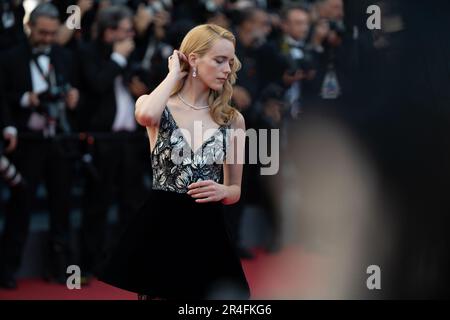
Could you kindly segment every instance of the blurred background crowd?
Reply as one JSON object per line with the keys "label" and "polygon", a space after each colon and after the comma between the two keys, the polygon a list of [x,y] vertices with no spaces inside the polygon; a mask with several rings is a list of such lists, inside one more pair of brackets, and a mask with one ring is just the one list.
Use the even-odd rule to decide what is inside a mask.
{"label": "blurred background crowd", "polygon": [[[80,0],[76,1],[0,0],[0,95],[2,140],[1,147],[3,179],[0,183],[2,228],[0,246],[0,287],[17,288],[16,275],[20,268],[33,214],[41,211],[48,213],[48,232],[42,270],[46,279],[66,283],[66,265],[79,264],[88,281],[104,251],[114,242],[115,236],[144,200],[151,187],[150,151],[145,130],[134,120],[134,104],[137,98],[152,91],[167,75],[167,59],[191,27],[204,23],[214,23],[232,31],[236,37],[236,54],[243,64],[233,91],[232,104],[245,116],[247,129],[280,129],[280,170],[275,176],[260,175],[261,163],[245,165],[241,202],[227,208],[230,227],[241,257],[251,259],[252,253],[242,240],[245,232],[258,232],[242,228],[244,212],[252,212],[265,223],[261,246],[268,252],[277,252],[282,246],[284,237],[282,209],[291,186],[302,186],[305,197],[309,186],[296,179],[299,172],[306,174],[313,168],[319,176],[318,159],[339,163],[339,152],[322,153],[320,146],[312,146],[300,138],[305,136],[304,129],[324,120],[342,124],[361,141],[376,166],[389,178],[390,191],[400,192],[393,180],[405,182],[411,171],[398,170],[415,146],[407,147],[398,159],[394,157],[402,140],[394,141],[403,109],[411,101],[420,107],[408,110],[410,128],[402,132],[409,135],[422,107],[438,94],[421,86],[427,78],[418,70],[412,71],[420,56],[429,58],[438,41],[424,35],[426,30],[438,28],[431,19],[421,24],[418,5],[407,11],[395,1],[375,1],[382,8],[383,30],[368,30],[366,25],[368,1],[322,0],[297,1],[241,0]],[[331,151],[335,145],[326,144],[335,137],[332,125],[325,124],[323,132],[332,132],[329,136],[311,135]],[[71,28],[78,18],[68,9],[72,4],[79,7],[80,28]],[[320,182],[324,187],[333,183],[325,177]],[[74,236],[74,218],[80,231]],[[397,244],[400,251],[409,246],[405,243]],[[408,197],[422,193],[411,189]],[[404,226],[399,217],[393,225]],[[441,57],[434,61],[436,65],[446,60]],[[418,219],[412,227],[423,226]],[[307,136],[322,126],[314,126]],[[287,206],[298,210],[293,201]],[[428,76],[436,75],[430,66]],[[316,194],[328,189],[319,187]]]}

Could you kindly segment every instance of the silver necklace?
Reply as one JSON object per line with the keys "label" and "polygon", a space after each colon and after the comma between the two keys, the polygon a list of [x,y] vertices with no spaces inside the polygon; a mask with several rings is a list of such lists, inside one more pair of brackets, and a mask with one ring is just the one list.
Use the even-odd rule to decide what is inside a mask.
{"label": "silver necklace", "polygon": [[195,110],[199,110],[209,108],[209,105],[203,106],[199,106],[201,107],[193,105],[184,100],[180,94],[179,92],[178,95],[178,96],[181,101],[186,105]]}

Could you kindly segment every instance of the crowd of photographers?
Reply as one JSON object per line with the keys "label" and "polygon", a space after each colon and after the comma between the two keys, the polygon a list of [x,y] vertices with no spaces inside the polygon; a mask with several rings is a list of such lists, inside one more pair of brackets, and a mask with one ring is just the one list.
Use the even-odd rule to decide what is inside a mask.
{"label": "crowd of photographers", "polygon": [[[281,142],[289,139],[288,128],[297,125],[310,108],[333,113],[346,98],[348,87],[346,82],[347,72],[346,38],[352,35],[344,26],[344,6],[342,0],[293,1],[256,1],[201,0],[197,1],[145,0],[115,0],[41,1],[22,23],[26,14],[22,0],[0,0],[0,123],[2,134],[0,167],[3,178],[0,188],[9,190],[8,203],[4,205],[4,225],[0,243],[0,287],[16,288],[15,275],[20,267],[37,189],[44,182],[47,193],[50,228],[45,273],[47,279],[65,283],[66,268],[70,260],[70,212],[73,205],[73,180],[83,180],[81,239],[81,266],[85,275],[93,272],[98,259],[105,248],[106,218],[112,202],[118,206],[119,225],[124,225],[145,197],[149,187],[143,177],[151,176],[149,147],[144,128],[137,124],[134,117],[134,103],[137,98],[152,91],[164,78],[168,71],[166,61],[188,30],[200,23],[215,23],[233,31],[237,38],[236,53],[242,64],[234,90],[232,104],[244,114],[247,129],[281,129]],[[261,177],[257,165],[245,165],[241,204],[230,207],[231,224],[241,256],[251,258],[251,253],[240,246],[239,223],[245,206],[254,205],[263,208],[272,229],[265,248],[272,252],[280,247],[280,228],[279,213],[268,188],[267,177]],[[76,27],[78,17],[81,24]]]}

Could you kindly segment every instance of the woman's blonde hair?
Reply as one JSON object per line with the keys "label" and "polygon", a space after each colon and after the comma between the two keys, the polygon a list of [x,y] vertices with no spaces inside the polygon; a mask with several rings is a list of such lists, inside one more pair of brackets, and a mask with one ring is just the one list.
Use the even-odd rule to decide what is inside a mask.
{"label": "woman's blonde hair", "polygon": [[[236,43],[234,35],[229,31],[215,24],[204,24],[195,27],[188,32],[182,42],[179,51],[187,57],[192,53],[196,53],[201,57],[211,49],[216,40],[222,39],[226,39],[232,42],[235,47]],[[212,118],[217,123],[221,125],[229,124],[233,120],[236,115],[236,110],[229,104],[232,96],[233,90],[232,86],[235,82],[237,77],[236,73],[241,67],[241,63],[235,55],[234,62],[231,67],[231,72],[221,91],[215,91],[211,89],[209,94],[208,101]],[[172,95],[177,93],[183,88],[185,78],[177,84],[172,92]],[[185,71],[189,72],[190,66],[188,62],[184,61],[180,61],[181,71]]]}

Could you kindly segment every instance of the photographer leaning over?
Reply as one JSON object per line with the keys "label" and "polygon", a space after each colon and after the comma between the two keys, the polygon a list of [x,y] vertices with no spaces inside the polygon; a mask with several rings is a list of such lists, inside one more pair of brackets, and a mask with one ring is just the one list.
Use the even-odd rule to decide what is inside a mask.
{"label": "photographer leaning over", "polygon": [[[30,32],[27,41],[11,49],[1,57],[1,72],[4,77],[5,106],[9,111],[11,120],[10,127],[17,128],[19,140],[16,149],[8,155],[27,182],[27,188],[12,189],[7,209],[5,224],[0,246],[0,286],[8,288],[16,288],[15,274],[20,266],[23,249],[27,239],[32,201],[39,183],[43,178],[47,190],[50,218],[49,244],[44,276],[48,280],[54,280],[65,284],[68,254],[69,218],[71,184],[70,180],[71,164],[63,148],[65,142],[55,138],[61,135],[69,133],[79,98],[78,90],[72,87],[73,75],[69,53],[55,44],[55,38],[59,27],[58,10],[52,5],[47,3],[39,5],[32,11],[28,25]],[[4,134],[8,137],[6,128]]]}

